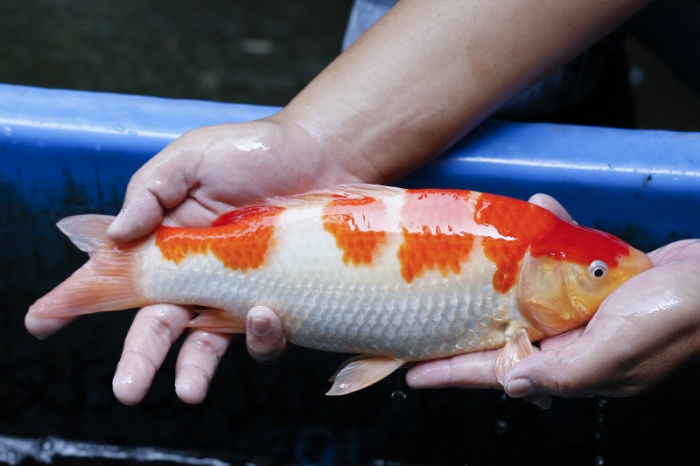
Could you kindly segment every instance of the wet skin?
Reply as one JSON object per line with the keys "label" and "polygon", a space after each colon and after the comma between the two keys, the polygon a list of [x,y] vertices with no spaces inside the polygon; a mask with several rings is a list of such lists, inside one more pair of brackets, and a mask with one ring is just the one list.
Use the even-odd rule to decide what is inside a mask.
{"label": "wet skin", "polygon": [[[536,0],[534,6],[501,1],[481,2],[446,0],[436,3],[416,0],[402,1],[327,68],[276,116],[250,123],[199,128],[184,135],[151,160],[134,175],[128,187],[123,211],[108,233],[115,241],[129,241],[149,233],[159,224],[194,227],[206,226],[232,206],[341,184],[358,182],[388,184],[435,157],[510,99],[599,40],[649,2],[645,0],[594,0],[587,2],[559,2],[555,0]],[[129,405],[142,399],[173,341],[183,332],[183,324],[193,316],[193,311],[184,307],[159,305],[143,308],[132,323],[114,379],[115,395]],[[176,391],[186,403],[203,400],[218,362],[228,345],[229,336],[192,330],[183,342],[177,362]],[[252,353],[263,360],[279,353],[284,346],[276,317],[267,310],[259,309],[249,318],[248,343]],[[38,321],[29,316],[25,325],[34,335],[48,335],[69,322],[64,319]],[[690,250],[672,245],[670,251],[687,252],[688,267],[697,267],[697,248]],[[679,286],[690,277],[669,262],[670,274],[679,274],[672,286]],[[679,299],[693,290],[678,289]],[[679,302],[687,304],[698,296],[688,296]],[[456,53],[467,48],[471,53]]]}

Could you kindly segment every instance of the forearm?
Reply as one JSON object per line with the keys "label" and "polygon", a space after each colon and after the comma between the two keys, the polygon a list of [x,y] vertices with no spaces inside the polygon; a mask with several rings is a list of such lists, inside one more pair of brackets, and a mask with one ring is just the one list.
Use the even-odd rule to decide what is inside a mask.
{"label": "forearm", "polygon": [[324,71],[281,112],[280,118],[290,118],[303,127],[331,157],[348,171],[367,181],[388,182],[416,168],[438,154],[514,96],[571,59],[602,37],[646,4],[649,0],[619,0],[566,1],[558,0],[493,0],[486,2],[470,0],[403,0]]}

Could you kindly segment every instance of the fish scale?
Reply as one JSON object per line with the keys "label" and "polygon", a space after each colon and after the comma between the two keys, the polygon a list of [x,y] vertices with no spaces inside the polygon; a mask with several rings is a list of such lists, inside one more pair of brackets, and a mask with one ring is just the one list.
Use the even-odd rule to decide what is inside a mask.
{"label": "fish scale", "polygon": [[340,370],[329,394],[346,394],[378,381],[406,362],[439,358],[503,346],[504,364],[493,368],[500,375],[527,354],[530,340],[563,333],[587,322],[605,297],[626,280],[652,266],[647,256],[608,234],[567,223],[543,209],[523,201],[469,191],[441,190],[414,190],[365,185],[336,188],[234,210],[217,219],[210,228],[196,229],[160,226],[153,235],[126,245],[114,245],[104,233],[112,218],[101,216],[79,216],[62,220],[58,226],[91,257],[89,263],[29,309],[32,316],[53,317],[134,307],[160,302],[201,306],[201,315],[190,325],[214,331],[242,332],[249,308],[263,304],[277,312],[289,342],[316,349],[363,354],[363,359],[350,361]]}
{"label": "fish scale", "polygon": [[[504,340],[484,339],[479,322],[493,319],[520,322],[511,294],[493,296],[497,302],[486,308],[470,297],[483,295],[483,288],[490,286],[490,277],[496,269],[486,259],[476,258],[469,264],[464,264],[462,273],[444,276],[438,271],[427,271],[420,283],[407,284],[401,277],[396,256],[399,245],[398,233],[389,243],[382,257],[388,257],[386,266],[370,269],[343,265],[339,257],[328,259],[332,255],[341,254],[329,238],[319,238],[309,231],[308,223],[290,219],[284,228],[278,229],[279,239],[275,239],[278,256],[271,258],[268,265],[262,269],[248,272],[230,271],[213,256],[198,254],[186,258],[176,266],[163,258],[154,246],[144,263],[142,274],[143,293],[169,302],[188,303],[203,294],[207,296],[205,306],[234,312],[243,320],[248,309],[259,304],[271,306],[279,313],[291,342],[321,350],[366,353],[377,351],[407,360],[429,359],[451,355],[465,348],[477,350],[502,345]],[[424,343],[420,349],[414,348],[412,335],[424,334]],[[331,277],[323,276],[334,259],[338,268]],[[466,329],[454,322],[468,322],[472,324]],[[311,215],[301,213],[294,218],[308,219]],[[285,247],[292,251],[287,255],[280,252]],[[310,254],[300,254],[295,251],[315,251]],[[404,298],[401,302],[394,299],[397,294]],[[223,277],[217,281],[211,280],[214,275]],[[289,264],[297,265],[290,273]],[[295,283],[304,284],[300,290]],[[288,244],[295,241],[294,249]],[[388,325],[400,321],[401,325]]]}

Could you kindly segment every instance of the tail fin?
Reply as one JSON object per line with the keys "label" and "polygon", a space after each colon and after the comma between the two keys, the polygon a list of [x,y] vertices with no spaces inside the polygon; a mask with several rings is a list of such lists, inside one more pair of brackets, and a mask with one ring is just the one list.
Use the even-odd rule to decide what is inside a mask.
{"label": "tail fin", "polygon": [[83,314],[140,307],[150,303],[139,292],[134,277],[135,255],[138,243],[116,244],[107,237],[106,230],[113,220],[112,216],[96,215],[81,215],[62,219],[56,226],[79,248],[90,255],[89,261],[62,283],[31,306],[28,312],[39,318],[43,317],[48,318],[76,316]]}

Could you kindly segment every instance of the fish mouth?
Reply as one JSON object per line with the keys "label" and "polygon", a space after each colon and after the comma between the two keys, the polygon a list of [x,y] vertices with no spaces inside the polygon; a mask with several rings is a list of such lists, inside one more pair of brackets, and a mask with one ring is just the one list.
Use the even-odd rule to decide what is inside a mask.
{"label": "fish mouth", "polygon": [[629,256],[618,266],[627,274],[627,280],[653,267],[653,263],[647,254],[631,246]]}

